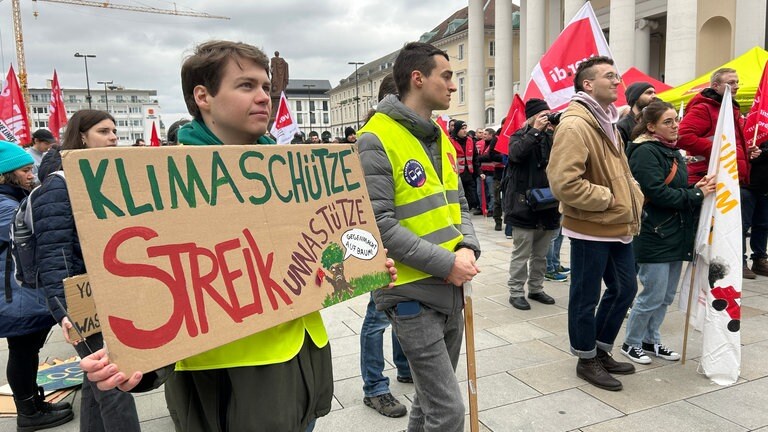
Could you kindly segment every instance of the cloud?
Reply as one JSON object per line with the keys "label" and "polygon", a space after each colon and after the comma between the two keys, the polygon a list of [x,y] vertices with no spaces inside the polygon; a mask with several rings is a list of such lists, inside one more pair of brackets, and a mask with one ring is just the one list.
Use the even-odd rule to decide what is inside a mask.
{"label": "cloud", "polygon": [[[211,39],[228,39],[246,42],[264,49],[270,58],[276,49],[289,62],[291,78],[328,79],[334,86],[353,71],[348,61],[371,61],[399,48],[406,42],[417,39],[458,9],[466,6],[466,0],[423,0],[419,2],[392,0],[385,2],[374,0],[315,0],[214,1],[206,0],[187,0],[185,4],[175,3],[179,9],[229,16],[230,20],[191,18],[41,2],[22,2],[22,21],[29,86],[44,87],[56,67],[62,87],[85,88],[84,61],[72,55],[77,52],[97,55],[87,63],[92,90],[98,91],[97,81],[112,81],[127,88],[156,89],[166,124],[185,114],[186,110],[181,93],[179,71],[181,62],[197,43]],[[0,1],[0,34],[2,42],[3,77],[10,63],[16,64],[10,1]],[[153,1],[150,6],[173,10],[174,2]],[[123,5],[144,6],[150,3],[119,0]]]}

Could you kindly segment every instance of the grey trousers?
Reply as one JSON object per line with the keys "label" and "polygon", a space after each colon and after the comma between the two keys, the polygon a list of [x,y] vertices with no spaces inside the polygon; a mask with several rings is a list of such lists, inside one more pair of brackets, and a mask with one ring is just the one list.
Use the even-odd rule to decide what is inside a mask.
{"label": "grey trousers", "polygon": [[524,297],[524,286],[527,281],[529,294],[543,292],[543,282],[546,269],[546,255],[556,230],[530,229],[514,227],[512,234],[513,240],[513,246],[509,269],[508,289],[511,297]]}
{"label": "grey trousers", "polygon": [[419,312],[409,315],[398,315],[395,307],[385,311],[391,322],[410,365],[416,393],[411,409],[407,432],[464,432],[464,407],[461,390],[455,375],[463,336],[464,326],[463,314],[459,311],[452,315],[446,315],[421,305]]}

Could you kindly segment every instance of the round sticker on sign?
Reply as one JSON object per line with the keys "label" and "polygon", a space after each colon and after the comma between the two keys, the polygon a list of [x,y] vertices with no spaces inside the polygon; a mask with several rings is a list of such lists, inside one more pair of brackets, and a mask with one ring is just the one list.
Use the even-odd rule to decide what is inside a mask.
{"label": "round sticker on sign", "polygon": [[359,229],[352,229],[345,232],[341,237],[342,243],[346,249],[346,252],[343,259],[346,260],[350,255],[362,260],[371,260],[378,252],[378,243],[372,234],[367,231]]}
{"label": "round sticker on sign", "polygon": [[418,161],[411,159],[405,165],[403,172],[404,177],[406,182],[413,187],[419,187],[423,186],[426,182],[426,174],[424,168]]}

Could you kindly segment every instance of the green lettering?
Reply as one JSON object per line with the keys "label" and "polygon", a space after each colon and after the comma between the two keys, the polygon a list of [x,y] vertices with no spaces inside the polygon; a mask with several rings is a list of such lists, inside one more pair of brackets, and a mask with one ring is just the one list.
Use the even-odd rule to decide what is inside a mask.
{"label": "green lettering", "polygon": [[319,158],[319,162],[322,172],[322,176],[324,183],[327,196],[331,195],[329,182],[328,175],[325,163],[325,157],[329,154],[329,150],[325,148],[318,149],[313,149],[311,153]]}
{"label": "green lettering", "polygon": [[255,205],[260,205],[266,203],[271,197],[272,191],[269,183],[266,177],[262,174],[258,172],[249,172],[246,167],[246,162],[249,158],[254,157],[260,160],[265,159],[262,153],[255,151],[247,151],[240,156],[239,165],[241,173],[246,179],[260,181],[263,185],[265,190],[263,195],[259,197],[253,196],[248,197],[250,202]]}
{"label": "green lettering", "polygon": [[179,191],[190,208],[196,208],[197,204],[197,198],[196,189],[200,192],[204,201],[208,202],[210,198],[208,193],[204,186],[191,155],[187,155],[186,159],[187,175],[187,182],[185,183],[174,160],[170,155],[168,159],[169,180],[171,196],[171,208],[178,208],[178,198],[177,189]]}
{"label": "green lettering", "polygon": [[[231,177],[223,161],[220,156],[219,152],[215,151],[212,156],[212,182],[211,180],[212,187],[210,199],[210,205],[212,206],[216,205],[217,200],[218,188],[223,185],[228,184],[239,202],[243,204],[244,200],[237,187]],[[219,177],[219,171],[221,171],[221,177]]]}
{"label": "green lettering", "polygon": [[273,163],[276,161],[280,161],[283,165],[287,164],[285,159],[279,154],[275,154],[270,157],[268,164],[268,171],[270,176],[270,180],[275,193],[279,199],[283,202],[287,203],[291,201],[293,194],[290,190],[287,195],[281,195],[279,190],[277,187],[273,173]]}
{"label": "green lettering", "polygon": [[[310,161],[310,157],[307,155],[303,155],[304,161],[304,176],[307,180],[309,187],[309,194],[313,200],[317,200],[321,197],[322,193],[322,187],[316,162],[316,159],[314,155],[311,155],[311,164]],[[310,171],[310,164],[314,174],[314,178],[312,178]],[[315,186],[317,190],[313,190],[313,186]]]}
{"label": "green lettering", "polygon": [[337,187],[336,184],[336,171],[339,159],[339,153],[332,153],[328,155],[333,159],[333,163],[331,169],[331,173],[330,177],[331,181],[331,185],[330,192],[333,194],[343,192],[344,188],[341,185]]}
{"label": "green lettering", "polygon": [[91,203],[92,208],[98,219],[107,219],[105,207],[109,209],[116,216],[121,217],[125,215],[122,210],[102,193],[101,190],[109,161],[105,159],[99,161],[99,165],[95,174],[92,169],[90,163],[86,158],[79,160],[79,166]]}
{"label": "green lettering", "polygon": [[343,151],[339,153],[339,157],[341,162],[342,172],[347,191],[352,191],[358,189],[360,186],[359,182],[356,182],[350,185],[347,175],[352,173],[351,169],[346,169],[344,162],[344,158],[349,155],[353,153],[351,149]]}
{"label": "green lettering", "polygon": [[159,186],[154,166],[148,164],[146,167],[148,179],[150,185],[150,189],[153,197],[155,209],[159,210],[163,210],[164,206],[160,192]]}
{"label": "green lettering", "polygon": [[294,166],[294,152],[288,152],[289,168],[291,176],[291,180],[293,188],[293,192],[296,202],[302,202],[299,195],[299,187],[302,189],[303,203],[308,201],[307,189],[303,175],[302,162],[300,153],[296,152],[296,160],[295,162],[297,166]]}
{"label": "green lettering", "polygon": [[115,166],[119,181],[123,197],[124,198],[128,213],[132,216],[154,211],[150,203],[146,203],[137,207],[134,200],[126,174],[123,159],[117,158],[115,161]]}

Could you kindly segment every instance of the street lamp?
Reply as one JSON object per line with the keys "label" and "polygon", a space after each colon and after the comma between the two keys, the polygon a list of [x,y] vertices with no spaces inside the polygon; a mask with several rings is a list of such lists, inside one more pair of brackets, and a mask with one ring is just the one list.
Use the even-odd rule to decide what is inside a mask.
{"label": "street lamp", "polygon": [[356,106],[356,129],[360,129],[359,108],[359,95],[358,66],[366,63],[363,62],[348,62],[349,65],[355,65],[355,80],[356,94],[355,98]]}
{"label": "street lamp", "polygon": [[104,86],[106,109],[107,113],[109,113],[108,96],[107,85],[109,84],[113,84],[112,80],[108,81],[100,81],[96,82],[99,84],[103,84]]}
{"label": "street lamp", "polygon": [[88,73],[87,58],[95,58],[97,55],[87,54],[80,54],[79,52],[74,54],[74,57],[80,58],[84,58],[86,78],[87,90],[87,94],[86,98],[88,101],[89,109],[92,109],[92,97],[91,97],[89,81]]}
{"label": "street lamp", "polygon": [[311,118],[312,113],[311,96],[310,89],[316,86],[317,85],[311,84],[303,84],[303,87],[307,88],[308,101],[309,121],[309,130],[308,135],[312,130],[312,116]]}

